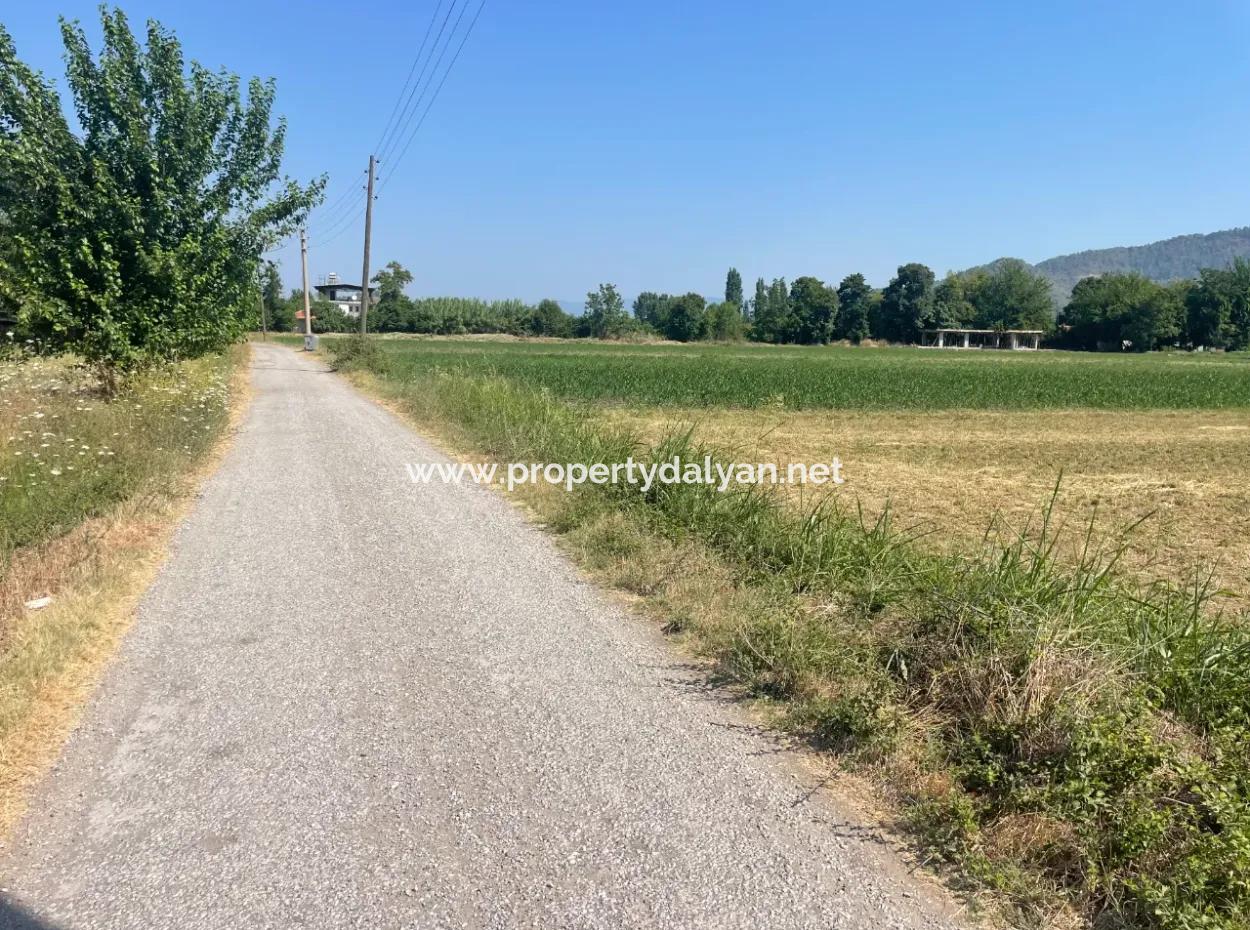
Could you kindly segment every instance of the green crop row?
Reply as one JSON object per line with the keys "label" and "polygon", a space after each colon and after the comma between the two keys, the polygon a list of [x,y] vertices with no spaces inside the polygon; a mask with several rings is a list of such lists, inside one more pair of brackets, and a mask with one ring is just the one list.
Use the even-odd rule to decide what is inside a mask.
{"label": "green crop row", "polygon": [[1035,409],[1080,407],[1102,409],[1209,409],[1250,407],[1250,358],[1239,355],[1204,356],[1188,354],[1112,355],[1060,352],[1023,353],[895,348],[626,345],[582,342],[563,343],[425,339],[379,339],[378,343],[396,377],[410,377],[436,370],[498,375],[546,390],[563,399],[628,405],[702,407],[782,407],[790,409]]}

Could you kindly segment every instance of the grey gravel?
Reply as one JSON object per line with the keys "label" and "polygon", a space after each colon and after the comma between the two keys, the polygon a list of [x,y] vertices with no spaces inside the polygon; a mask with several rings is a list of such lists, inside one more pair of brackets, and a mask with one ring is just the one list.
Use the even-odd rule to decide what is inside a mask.
{"label": "grey gravel", "polygon": [[289,349],[264,344],[254,349],[254,403],[225,461],[205,489],[85,716],[0,858],[0,926],[82,928],[907,928],[959,926],[958,911],[927,882],[910,875],[888,845],[820,790],[815,776],[700,680],[648,625],[584,581],[548,539],[493,491],[471,486],[413,485],[404,463],[443,460],[437,450],[320,365]]}

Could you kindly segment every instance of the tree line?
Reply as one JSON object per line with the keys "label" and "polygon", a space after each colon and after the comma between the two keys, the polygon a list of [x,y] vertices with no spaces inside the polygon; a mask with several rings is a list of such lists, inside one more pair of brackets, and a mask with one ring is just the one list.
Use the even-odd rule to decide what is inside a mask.
{"label": "tree line", "polygon": [[1074,286],[1071,299],[1059,316],[1056,344],[1063,347],[1096,350],[1132,349],[1138,351],[1175,347],[1245,350],[1250,347],[1250,262],[1239,258],[1225,269],[1203,269],[1195,279],[1158,284],[1137,273],[1121,273],[1083,278]]}
{"label": "tree line", "polygon": [[[937,278],[931,269],[920,263],[903,264],[885,288],[873,288],[860,273],[845,276],[835,288],[812,276],[756,281],[753,299],[745,296],[740,272],[728,270],[723,301],[710,303],[700,294],[641,293],[629,309],[614,284],[604,284],[588,294],[582,316],[569,314],[553,299],[530,305],[518,300],[487,301],[449,297],[412,299],[403,292],[413,277],[400,263],[391,261],[373,280],[379,294],[369,313],[371,331],[451,335],[477,333],[608,339],[650,336],[685,342],[750,340],[782,344],[860,343],[869,340],[908,344],[920,343],[924,331],[940,328],[1043,330],[1049,345],[1071,349],[1144,351],[1172,347],[1243,349],[1250,343],[1250,263],[1237,259],[1229,269],[1205,269],[1197,279],[1160,284],[1130,272],[1084,278],[1077,285],[1068,304],[1056,316],[1049,282],[1022,261],[1006,258],[986,267]],[[271,329],[296,329],[295,312],[303,306],[301,291],[283,300],[276,267],[268,266],[265,291]],[[326,300],[313,302],[315,332],[351,332],[359,323]]]}
{"label": "tree line", "polygon": [[[1070,301],[1056,314],[1049,281],[1018,259],[1004,259],[986,267],[947,275],[939,282],[931,269],[921,263],[904,264],[884,289],[872,288],[861,274],[849,274],[834,288],[813,277],[800,277],[787,286],[785,279],[757,280],[754,299],[744,304],[749,338],[774,343],[819,344],[837,340],[859,343],[867,339],[907,344],[920,342],[924,331],[942,328],[1041,330],[1050,346],[1073,349],[1146,351],[1167,348],[1247,349],[1250,345],[1250,263],[1238,258],[1226,269],[1204,269],[1196,279],[1158,284],[1137,273],[1117,273],[1083,278],[1075,287]],[[729,289],[737,272],[731,271]]]}

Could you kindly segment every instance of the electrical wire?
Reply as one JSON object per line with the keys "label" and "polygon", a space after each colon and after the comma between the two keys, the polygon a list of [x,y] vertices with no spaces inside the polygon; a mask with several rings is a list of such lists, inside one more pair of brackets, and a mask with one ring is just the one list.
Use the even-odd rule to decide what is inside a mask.
{"label": "electrical wire", "polygon": [[[409,91],[396,123],[389,139],[380,144],[376,151],[380,160],[394,145],[396,140],[407,130],[425,92],[418,98],[416,107],[412,107],[413,99],[419,87],[425,82],[426,90],[442,59],[442,52],[427,81],[426,72],[444,34],[452,13],[456,8],[458,0],[451,0],[437,34],[416,82]],[[466,0],[446,44],[450,43],[455,31],[458,27],[468,0]],[[445,53],[446,43],[443,48]]]}
{"label": "electrical wire", "polygon": [[481,0],[475,14],[463,36],[459,45],[422,115],[413,128],[397,157],[389,167],[388,175],[379,189],[379,193],[394,175],[412,143],[437,99],[447,79],[455,65],[477,22],[487,1]]}
{"label": "electrical wire", "polygon": [[333,223],[317,228],[316,231],[319,245],[338,234],[342,229],[349,228],[364,212],[364,204],[360,203],[353,211],[345,214]]}
{"label": "electrical wire", "polygon": [[[435,53],[459,0],[451,0],[433,43],[426,45],[444,0],[438,0],[424,37],[394,104],[375,148],[379,153],[378,161],[393,154],[402,138],[403,145],[377,191],[384,189],[421,129],[475,27],[487,0],[481,0],[451,59],[423,110],[421,106],[459,29],[470,2],[465,0],[447,37],[435,60]],[[362,170],[350,186],[328,206],[318,208],[319,214],[314,228],[318,247],[324,247],[350,231],[365,212],[366,204],[357,202],[353,209],[353,194],[359,194],[359,188],[352,190],[358,179],[367,175],[367,170]],[[426,62],[417,70],[423,54]],[[415,83],[411,80],[414,73],[418,75]]]}
{"label": "electrical wire", "polygon": [[[375,152],[381,151],[383,143],[389,132],[394,119],[414,74],[423,54],[431,32],[438,16],[443,0],[437,0],[419,50],[414,58],[406,79],[397,96],[391,112],[384,127],[383,131],[374,147]],[[452,0],[454,6],[455,0]]]}
{"label": "electrical wire", "polygon": [[319,247],[323,247],[339,238],[345,233],[350,231],[355,227],[355,222],[363,217],[363,209],[352,216],[350,220],[339,228],[338,231],[323,237],[319,237],[318,242]]}
{"label": "electrical wire", "polygon": [[328,206],[320,206],[310,213],[309,222],[315,217],[318,225],[326,225],[335,221],[343,215],[350,208],[352,195],[361,189],[356,185],[359,180],[367,175],[367,169],[362,169],[358,175],[352,179],[351,185]]}

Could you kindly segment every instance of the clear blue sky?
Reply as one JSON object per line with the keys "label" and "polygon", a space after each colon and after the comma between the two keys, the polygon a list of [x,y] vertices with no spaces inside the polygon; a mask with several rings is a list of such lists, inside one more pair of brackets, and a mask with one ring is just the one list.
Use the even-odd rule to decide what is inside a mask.
{"label": "clear blue sky", "polygon": [[[924,261],[940,273],[1008,254],[1037,261],[1054,254],[1250,224],[1250,6],[1240,0],[1009,3],[841,2],[488,0],[481,20],[404,162],[384,164],[374,227],[374,267],[396,258],[416,275],[410,293],[577,300],[600,281],[614,281],[627,296],[643,290],[718,293],[730,264],[747,278],[812,274],[833,282],[856,270],[882,285],[902,261]],[[331,200],[354,183],[385,123],[433,12],[435,0],[377,0],[373,4],[144,0],[123,4],[135,24],[152,15],[177,32],[190,55],[207,65],[278,79],[278,109],[290,122],[287,169],[298,178],[329,172]],[[55,12],[94,21],[93,2],[21,2],[0,13],[25,59],[51,75],[62,75]],[[360,225],[323,245],[316,216],[311,223],[312,274],[360,275]],[[298,250],[279,252],[287,284],[298,283]]]}

